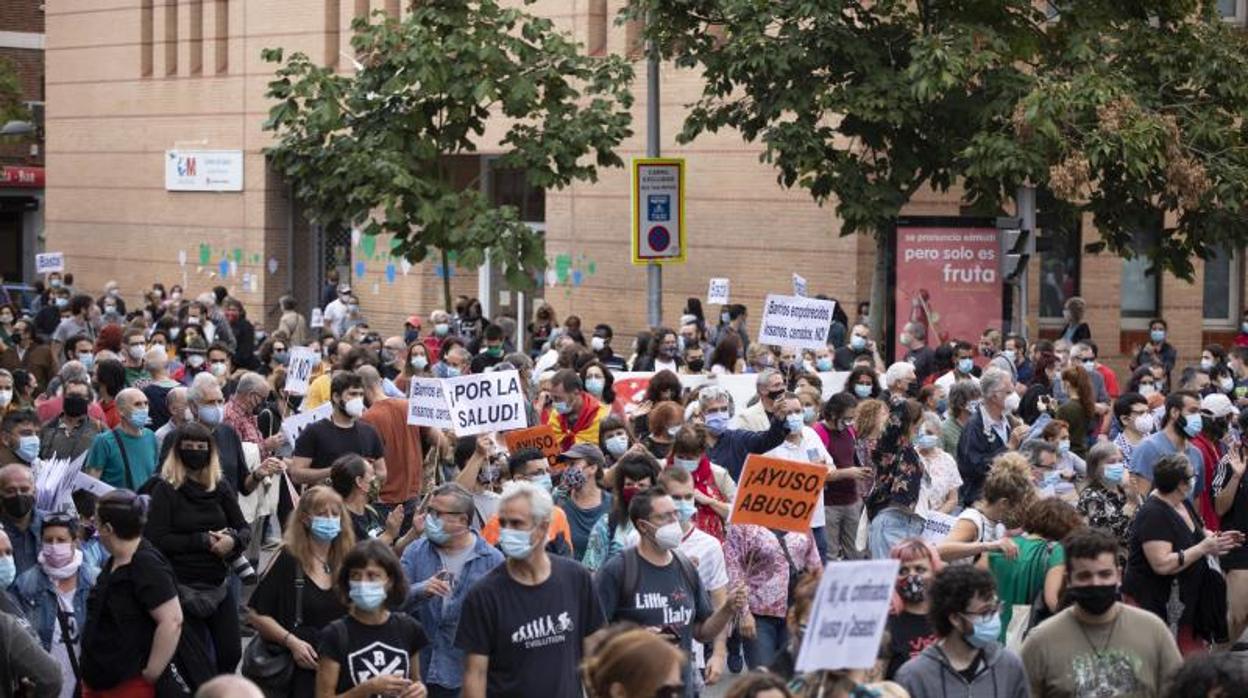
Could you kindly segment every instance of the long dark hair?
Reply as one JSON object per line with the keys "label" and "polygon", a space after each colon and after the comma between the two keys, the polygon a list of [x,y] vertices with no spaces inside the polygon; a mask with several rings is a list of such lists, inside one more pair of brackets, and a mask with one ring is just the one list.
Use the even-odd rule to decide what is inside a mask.
{"label": "long dark hair", "polygon": [[626,478],[635,481],[649,478],[652,485],[656,483],[658,475],[661,469],[658,463],[650,454],[635,452],[626,453],[613,467],[614,477],[612,484],[612,507],[608,517],[608,535],[613,537],[617,526],[622,522],[628,520],[628,506],[622,494]]}
{"label": "long dark hair", "polygon": [[723,366],[730,373],[735,373],[737,364],[741,357],[742,345],[740,338],[735,331],[729,331],[722,334],[712,352],[708,364],[708,368],[717,365]]}
{"label": "long dark hair", "polygon": [[1053,387],[1048,377],[1047,372],[1051,367],[1058,363],[1059,360],[1055,353],[1045,351],[1041,353],[1036,360],[1032,381],[1032,385],[1039,384],[1051,392]]}
{"label": "long dark hair", "polygon": [[1086,421],[1091,422],[1095,417],[1095,400],[1090,378],[1082,368],[1077,366],[1068,366],[1061,374],[1062,381],[1075,386],[1078,399]]}

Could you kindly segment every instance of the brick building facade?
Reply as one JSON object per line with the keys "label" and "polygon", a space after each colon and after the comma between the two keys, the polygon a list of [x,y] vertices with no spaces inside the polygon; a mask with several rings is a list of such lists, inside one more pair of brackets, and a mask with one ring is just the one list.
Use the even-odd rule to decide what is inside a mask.
{"label": "brick building facade", "polygon": [[[269,321],[278,296],[292,291],[306,308],[314,304],[325,270],[337,267],[350,275],[373,326],[392,331],[413,311],[424,315],[441,303],[443,268],[432,261],[411,266],[387,256],[387,242],[324,232],[304,222],[282,182],[268,172],[262,150],[270,139],[260,128],[268,110],[263,95],[274,66],[261,62],[260,49],[279,46],[349,71],[349,19],[370,8],[399,13],[399,0],[284,0],[278,3],[237,0],[51,0],[47,1],[48,187],[47,249],[63,250],[82,287],[95,289],[116,278],[130,300],[154,281],[184,285],[191,294],[222,282],[248,305],[252,319]],[[851,303],[868,297],[876,246],[868,237],[841,238],[834,208],[814,206],[804,192],[781,189],[774,170],[758,161],[758,150],[731,133],[711,134],[683,147],[674,143],[685,108],[701,91],[696,74],[666,66],[662,73],[663,153],[688,160],[689,262],[664,269],[663,317],[675,321],[686,297],[705,297],[708,277],[730,277],[733,301],[758,309],[766,292],[786,291],[793,271],[809,279],[810,289]],[[629,189],[626,169],[603,171],[598,183],[539,193],[492,167],[490,131],[478,157],[458,163],[467,180],[477,175],[497,200],[522,203],[526,219],[545,231],[548,271],[541,292],[561,317],[571,314],[614,325],[621,345],[645,322],[645,269],[629,264]],[[1077,244],[1097,239],[1088,223],[1073,226],[1067,244],[1033,262],[1030,322],[1033,333],[1051,331],[1061,298],[1076,290],[1089,300],[1089,319],[1106,359],[1125,352],[1142,336],[1148,314],[1169,317],[1182,358],[1194,357],[1202,340],[1222,337],[1237,324],[1244,291],[1243,265],[1238,251],[1209,268],[1199,263],[1196,282],[1141,279],[1138,264],[1107,255],[1082,255]],[[637,29],[613,22],[625,0],[540,0],[528,10],[549,17],[593,52],[630,53]],[[242,150],[245,184],[241,192],[165,191],[164,152],[179,148]],[[494,312],[517,313],[519,299],[488,273],[450,265],[452,293],[480,296]],[[633,110],[637,134],[621,146],[624,159],[644,155],[645,89],[639,76]],[[955,197],[921,194],[907,212],[916,215],[956,215],[960,209]]]}
{"label": "brick building facade", "polygon": [[[40,0],[4,0],[0,5],[0,67],[14,71],[22,100],[28,107],[29,118],[21,121],[22,134],[0,136],[0,278],[7,282],[19,281],[33,275],[33,256],[39,246],[39,237],[43,229],[43,144],[39,131],[44,89],[44,3]],[[0,116],[0,129],[7,125]]]}

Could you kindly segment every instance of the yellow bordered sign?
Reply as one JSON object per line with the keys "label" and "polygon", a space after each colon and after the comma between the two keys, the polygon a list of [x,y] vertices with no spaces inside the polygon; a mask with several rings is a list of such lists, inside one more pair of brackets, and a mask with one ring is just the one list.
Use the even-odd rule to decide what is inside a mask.
{"label": "yellow bordered sign", "polygon": [[632,160],[632,260],[634,265],[643,265],[650,262],[665,263],[684,262],[686,257],[685,196],[685,160],[680,158],[637,158]]}

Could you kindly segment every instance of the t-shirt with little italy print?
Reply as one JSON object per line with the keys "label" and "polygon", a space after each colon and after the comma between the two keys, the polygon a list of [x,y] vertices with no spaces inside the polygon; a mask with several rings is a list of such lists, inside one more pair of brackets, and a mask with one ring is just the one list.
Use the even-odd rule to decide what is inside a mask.
{"label": "t-shirt with little italy print", "polygon": [[498,566],[471,588],[464,601],[455,644],[466,653],[488,656],[487,696],[520,697],[581,698],[582,690],[578,675],[584,639],[603,625],[603,617],[589,572],[577,562],[557,556],[550,556],[551,574],[539,584],[530,586],[514,581],[504,564]]}

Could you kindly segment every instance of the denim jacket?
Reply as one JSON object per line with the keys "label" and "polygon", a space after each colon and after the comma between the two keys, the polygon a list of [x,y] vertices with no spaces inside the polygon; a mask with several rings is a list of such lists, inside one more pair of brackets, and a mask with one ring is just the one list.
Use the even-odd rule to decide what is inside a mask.
{"label": "denim jacket", "polygon": [[424,591],[427,581],[444,567],[434,546],[423,537],[408,547],[402,556],[401,565],[408,580],[413,580],[405,609],[421,623],[431,643],[420,652],[421,677],[425,683],[452,689],[462,688],[463,676],[464,651],[455,647],[454,643],[463,603],[470,588],[504,560],[502,554],[477,535],[471,556],[466,562],[460,577],[454,581],[450,598],[426,597]]}
{"label": "denim jacket", "polygon": [[[57,617],[58,601],[52,580],[37,565],[18,576],[14,584],[13,589],[27,618],[36,632],[43,648],[50,651],[54,630],[58,623]],[[79,635],[86,621],[86,601],[98,575],[98,569],[85,563],[80,566],[77,576],[77,585],[73,596],[74,619],[74,627]]]}

